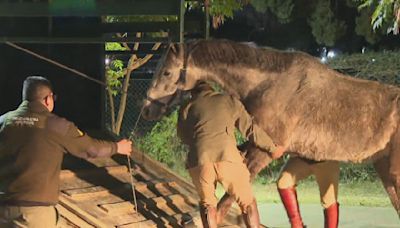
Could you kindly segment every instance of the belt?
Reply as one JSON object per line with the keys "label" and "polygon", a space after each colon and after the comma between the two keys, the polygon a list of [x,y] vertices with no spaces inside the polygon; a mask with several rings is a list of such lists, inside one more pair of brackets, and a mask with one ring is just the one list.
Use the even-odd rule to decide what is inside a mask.
{"label": "belt", "polygon": [[55,204],[54,203],[44,202],[35,202],[31,201],[15,200],[2,200],[4,201],[0,201],[0,205],[5,206],[20,206],[24,207],[37,206],[55,206]]}

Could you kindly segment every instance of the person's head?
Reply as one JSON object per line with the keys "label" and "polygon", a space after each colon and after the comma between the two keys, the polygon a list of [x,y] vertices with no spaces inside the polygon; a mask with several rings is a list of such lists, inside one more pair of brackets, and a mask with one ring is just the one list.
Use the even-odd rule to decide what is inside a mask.
{"label": "person's head", "polygon": [[203,91],[213,91],[213,90],[212,86],[205,81],[199,81],[194,87],[191,91],[192,95],[198,94],[199,93]]}
{"label": "person's head", "polygon": [[24,80],[22,94],[22,100],[26,100],[31,102],[36,101],[38,101],[45,105],[47,109],[51,112],[54,108],[54,104],[55,96],[53,93],[53,88],[50,81],[47,79],[41,76],[29,76]]}

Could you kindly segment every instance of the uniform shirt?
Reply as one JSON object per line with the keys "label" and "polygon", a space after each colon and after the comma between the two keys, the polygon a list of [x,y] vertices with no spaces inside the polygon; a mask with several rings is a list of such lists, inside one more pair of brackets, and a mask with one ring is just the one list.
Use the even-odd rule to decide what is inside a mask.
{"label": "uniform shirt", "polygon": [[0,192],[4,192],[0,198],[2,204],[26,206],[54,205],[58,202],[59,186],[59,176],[64,153],[68,152],[76,156],[83,158],[92,158],[97,157],[110,156],[116,152],[117,148],[116,143],[93,139],[83,133],[72,123],[49,112],[47,108],[39,102],[33,102],[23,101],[19,107],[15,110],[7,113],[0,117]]}
{"label": "uniform shirt", "polygon": [[191,168],[197,166],[210,162],[228,161],[235,162],[244,162],[236,146],[236,141],[234,132],[236,127],[247,139],[253,142],[259,147],[265,151],[274,152],[276,147],[269,136],[257,125],[253,121],[253,120],[239,101],[231,96],[217,93],[210,90],[206,90],[199,93],[180,109],[177,127],[177,133],[183,142],[189,146],[189,152],[187,162],[187,168]]}

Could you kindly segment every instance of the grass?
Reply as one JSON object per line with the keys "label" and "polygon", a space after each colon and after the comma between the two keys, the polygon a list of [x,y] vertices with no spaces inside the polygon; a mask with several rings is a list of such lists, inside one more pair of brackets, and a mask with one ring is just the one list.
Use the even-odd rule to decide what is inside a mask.
{"label": "grass", "polygon": [[[338,201],[343,205],[350,206],[387,207],[391,207],[390,201],[380,181],[366,181],[354,183],[339,183],[339,197]],[[297,188],[299,201],[300,203],[309,204],[320,204],[318,186],[314,180],[308,179],[307,180],[300,182]],[[258,203],[281,203],[279,195],[276,189],[275,183],[260,183],[259,181],[253,184],[253,192],[255,193]],[[221,197],[224,193],[223,189],[219,186],[217,192],[217,196]]]}

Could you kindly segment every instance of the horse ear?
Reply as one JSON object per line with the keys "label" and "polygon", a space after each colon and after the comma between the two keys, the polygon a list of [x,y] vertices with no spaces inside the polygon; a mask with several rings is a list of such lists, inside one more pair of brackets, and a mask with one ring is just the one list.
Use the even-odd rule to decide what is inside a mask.
{"label": "horse ear", "polygon": [[175,43],[171,43],[170,46],[170,50],[173,52],[171,53],[177,54],[178,53],[176,44]]}

